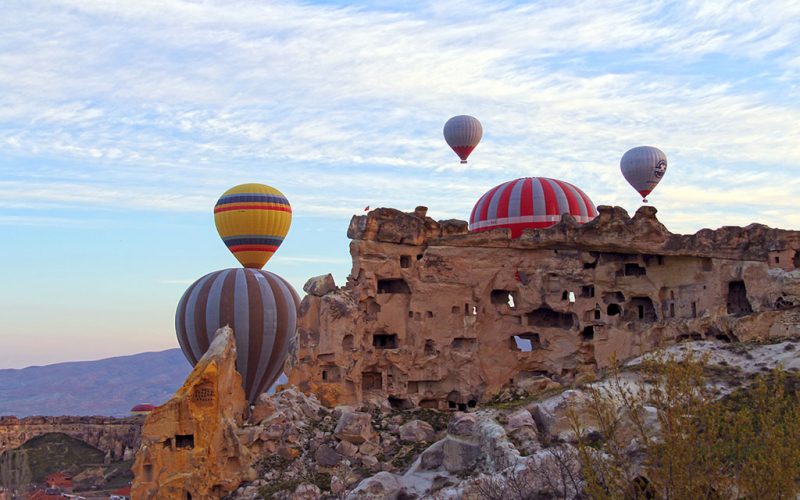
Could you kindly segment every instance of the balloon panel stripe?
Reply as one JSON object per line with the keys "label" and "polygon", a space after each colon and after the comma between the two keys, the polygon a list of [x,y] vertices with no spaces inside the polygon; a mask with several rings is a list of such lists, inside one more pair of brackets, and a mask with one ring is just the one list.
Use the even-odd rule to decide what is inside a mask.
{"label": "balloon panel stripe", "polygon": [[[275,340],[278,333],[277,328],[277,322],[275,318],[275,300],[267,282],[267,272],[260,270],[252,275],[256,278],[259,295],[261,302],[262,315],[261,326],[262,330],[261,341],[261,347],[257,354],[258,363],[253,382],[249,387],[259,386],[264,378],[269,367],[265,360],[268,360],[274,346]],[[255,395],[257,397],[260,392]]]}
{"label": "balloon panel stripe", "polygon": [[212,342],[216,330],[222,325],[220,319],[220,308],[222,288],[227,276],[227,271],[220,271],[217,275],[209,292],[209,295],[204,304],[206,320],[206,327],[205,332],[198,330],[197,334],[202,336],[204,334],[208,344]]}
{"label": "balloon panel stripe", "polygon": [[[238,327],[235,321],[235,294],[236,269],[230,269],[225,271],[226,275],[221,288],[219,299],[219,308],[220,312],[219,327],[229,325],[233,330],[236,336]],[[237,337],[237,348],[239,347]]]}
{"label": "balloon panel stripe", "polygon": [[232,204],[228,205],[218,206],[214,209],[214,214],[231,211],[242,210],[259,210],[272,211],[287,212],[291,213],[292,211],[291,207],[287,205],[267,204]]}
{"label": "balloon panel stripe", "polygon": [[249,338],[250,334],[249,321],[249,314],[250,316],[246,275],[246,269],[237,269],[233,272],[234,276],[233,299],[236,306],[234,309],[234,318],[233,322],[235,326],[234,333],[236,338],[237,350],[237,369],[242,377],[243,381],[246,378],[248,369],[248,360],[246,354],[249,350]]}
{"label": "balloon panel stripe", "polygon": [[224,195],[219,198],[217,205],[241,202],[264,202],[282,204],[289,204],[288,200],[282,196],[253,193],[236,193],[238,194]]}
{"label": "balloon panel stripe", "polygon": [[489,202],[489,206],[487,212],[487,218],[497,218],[498,208],[502,195],[502,193],[505,189],[511,183],[507,182],[499,187],[492,196]]}
{"label": "balloon panel stripe", "polygon": [[498,206],[496,212],[496,217],[507,217],[509,210],[509,204],[512,192],[517,184],[516,182],[510,182],[500,191],[498,199]]}
{"label": "balloon panel stripe", "polygon": [[485,195],[482,201],[482,206],[479,212],[479,216],[482,220],[488,218],[488,214],[490,209],[491,201],[494,195],[497,191],[502,185],[494,187],[490,192]]}
{"label": "balloon panel stripe", "polygon": [[[276,281],[279,285],[281,292],[282,301],[284,305],[284,309],[288,311],[292,307],[296,308],[293,295],[290,291],[290,285],[283,279],[276,276]],[[267,383],[270,384],[263,389],[266,390],[277,380],[283,370],[283,363],[277,363],[272,371],[270,379]],[[287,323],[285,327],[287,332],[296,332],[296,315],[287,314]],[[287,335],[284,339],[281,358],[285,360],[288,354],[290,344],[293,336]]]}
{"label": "balloon panel stripe", "polygon": [[[563,197],[564,205],[560,204],[560,213],[568,213],[580,215],[581,211],[579,206],[577,205],[577,201],[574,197],[572,192],[560,181],[554,179],[550,181],[558,187],[558,192]],[[559,197],[560,201],[561,197]]]}
{"label": "balloon panel stripe", "polygon": [[186,327],[186,314],[189,297],[197,283],[196,281],[185,291],[178,305],[176,316],[176,328],[179,344],[184,355],[191,364],[195,364],[197,361],[191,353],[190,345]]}
{"label": "balloon panel stripe", "polygon": [[[254,390],[261,392],[268,389],[273,382],[274,373],[276,370],[276,364],[279,359],[285,359],[281,355],[285,339],[276,335],[269,357],[268,367],[262,379],[260,379],[258,387],[254,387]],[[274,300],[275,310],[274,318],[276,331],[281,332],[286,326],[285,320],[282,320],[280,312],[286,310],[286,304],[279,289],[278,280],[272,275],[267,275],[266,280],[270,293]]]}
{"label": "balloon panel stripe", "polygon": [[508,209],[505,215],[513,217],[520,215],[521,208],[522,194],[522,190],[526,182],[522,181],[518,181],[514,182],[513,187],[510,192],[508,203]]}
{"label": "balloon panel stripe", "polygon": [[232,241],[247,240],[253,240],[252,243],[265,243],[269,244],[280,245],[284,238],[280,236],[265,234],[261,235],[235,235],[223,237],[223,241],[227,243]]}
{"label": "balloon panel stripe", "polygon": [[[275,380],[279,374],[282,367],[278,360],[285,360],[285,346],[287,342],[287,335],[276,336],[276,341],[273,347],[269,362],[269,368],[261,386],[257,389],[262,391],[267,389]],[[279,332],[285,332],[288,325],[288,308],[285,299],[281,293],[280,286],[275,276],[270,275],[267,280],[271,290],[272,294],[275,298],[277,312],[276,317],[276,330]]]}
{"label": "balloon panel stripe", "polygon": [[[207,317],[206,312],[206,305],[208,300],[208,296],[215,280],[212,277],[203,283],[197,296],[194,303],[200,306],[195,306],[194,316],[194,329],[198,332],[203,332],[207,331],[207,326],[206,321]],[[206,350],[210,344],[209,338],[205,335],[201,335],[196,336],[197,344],[197,348],[196,357],[199,359]]]}
{"label": "balloon panel stripe", "polygon": [[527,213],[523,212],[522,216],[533,215],[545,215],[546,213],[545,195],[541,179],[535,177],[532,181],[532,189],[531,193],[532,201],[532,213]]}
{"label": "balloon panel stripe", "polygon": [[540,178],[540,183],[544,194],[543,198],[545,205],[545,213],[548,215],[559,215],[558,204],[555,194],[552,187],[548,181],[544,178]]}
{"label": "balloon panel stripe", "polygon": [[254,237],[233,237],[223,238],[224,243],[229,247],[238,245],[253,244],[257,244],[274,246],[276,247],[281,245],[283,241],[283,238],[277,238],[268,236],[260,237]]}
{"label": "balloon panel stripe", "polygon": [[269,252],[273,252],[273,253],[277,250],[278,246],[276,245],[247,244],[239,244],[237,245],[229,245],[228,247],[230,251],[235,252],[254,251]]}
{"label": "balloon panel stripe", "polygon": [[194,288],[189,298],[186,313],[186,328],[189,333],[188,337],[191,351],[193,356],[199,361],[201,354],[205,350],[201,350],[199,346],[197,336],[190,333],[197,331],[196,326],[196,316],[197,318],[196,308],[198,304],[197,298],[203,286],[211,279],[211,275],[206,275]]}

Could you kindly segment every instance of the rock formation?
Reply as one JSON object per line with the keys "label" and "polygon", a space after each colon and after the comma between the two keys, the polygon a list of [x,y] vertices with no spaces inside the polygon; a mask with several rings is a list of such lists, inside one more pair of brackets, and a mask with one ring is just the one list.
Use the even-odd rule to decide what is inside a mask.
{"label": "rock formation", "polygon": [[195,499],[218,498],[236,489],[242,480],[253,477],[252,458],[249,450],[241,444],[237,433],[244,423],[244,414],[248,407],[240,377],[235,368],[236,352],[234,335],[230,327],[219,330],[207,352],[197,364],[183,385],[169,401],[153,410],[147,418],[142,429],[141,444],[133,469],[135,478],[132,488],[133,498],[142,499],[170,498],[181,499]]}
{"label": "rock formation", "polygon": [[[471,412],[442,412],[421,408],[398,410],[387,406],[367,412],[343,405],[332,410],[318,406],[315,400],[290,389],[259,403],[285,415],[307,413],[305,420],[271,417],[251,429],[268,429],[271,435],[290,432],[291,453],[262,450],[257,480],[242,485],[230,498],[235,500],[345,498],[351,500],[417,498],[450,499],[581,498],[582,473],[578,457],[577,440],[570,415],[573,410],[581,411],[592,400],[587,389],[613,390],[614,381],[607,379],[584,385],[562,386],[556,391],[516,398],[506,402],[491,402]],[[730,344],[717,340],[686,342],[668,347],[663,354],[681,360],[690,355],[696,360],[706,356],[711,380],[720,393],[728,393],[747,386],[755,375],[781,366],[790,373],[800,371],[800,339]],[[619,376],[629,384],[647,383],[638,367],[645,356],[633,359],[621,367]],[[626,451],[630,455],[632,469],[641,466],[642,456],[632,433]],[[596,422],[584,413],[578,413],[585,435],[601,435]],[[656,433],[659,426],[656,409],[647,407],[654,412],[645,419],[646,427]]]}
{"label": "rock formation", "polygon": [[704,340],[671,346],[672,352],[710,352],[710,362],[727,371],[721,389],[778,364],[800,370],[796,341],[740,344],[726,351],[727,342],[800,335],[800,233],[757,226],[701,231],[692,236],[672,235],[657,220],[653,208],[643,206],[632,219],[620,208],[600,207],[598,219],[580,227],[567,215],[553,228],[526,232],[515,240],[504,229],[470,235],[463,221],[432,221],[421,207],[411,214],[383,208],[353,219],[349,231],[354,268],[346,286],[337,289],[330,275],[309,280],[299,316],[299,339],[287,364],[290,386],[272,396],[262,395],[249,410],[235,366],[234,332],[223,328],[176,396],[148,416],[134,466],[133,498],[313,499],[318,498],[484,498],[486,491],[504,492],[509,484],[524,484],[529,494],[575,498],[579,484],[560,489],[550,481],[558,474],[580,475],[568,411],[587,399],[581,383],[616,358],[626,360],[680,340]]}
{"label": "rock formation", "polygon": [[80,440],[109,454],[109,458],[113,461],[128,459],[139,445],[139,431],[144,419],[140,417],[132,417],[124,418],[72,416],[54,417],[28,417],[20,419],[12,416],[0,417],[0,454],[9,449],[15,449],[34,437],[50,433],[63,433]]}
{"label": "rock formation", "polygon": [[580,226],[567,214],[558,225],[546,229],[526,230],[520,238],[510,239],[508,229],[469,234],[466,221],[433,221],[421,206],[412,214],[384,207],[352,219],[348,230],[353,266],[346,286],[334,289],[329,276],[310,280],[300,309],[298,347],[287,364],[290,384],[315,395],[327,406],[388,400],[396,409],[418,407],[466,411],[506,389],[537,387],[573,380],[610,364],[680,340],[713,338],[728,341],[800,335],[800,232],[772,229],[762,225],[703,230],[693,235],[673,235],[657,219],[654,207],[641,207],[632,218],[620,207],[600,206],[597,219]]}

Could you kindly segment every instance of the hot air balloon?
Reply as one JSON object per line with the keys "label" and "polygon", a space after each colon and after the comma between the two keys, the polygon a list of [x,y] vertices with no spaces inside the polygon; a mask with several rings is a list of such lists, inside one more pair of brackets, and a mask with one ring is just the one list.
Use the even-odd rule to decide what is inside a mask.
{"label": "hot air balloon", "polygon": [[219,234],[228,248],[244,267],[259,269],[263,267],[281,244],[288,231],[291,224],[292,213],[290,204],[284,195],[276,189],[262,184],[250,183],[236,186],[228,190],[219,198],[214,209],[215,224]]}
{"label": "hot air balloon", "polygon": [[481,123],[474,117],[467,115],[459,115],[449,119],[445,124],[443,131],[444,137],[447,143],[460,158],[462,164],[466,164],[468,157],[481,140],[483,134]]}
{"label": "hot air balloon", "polygon": [[520,237],[523,230],[529,228],[545,228],[560,222],[562,214],[569,213],[580,223],[586,223],[597,216],[597,211],[592,201],[582,190],[571,184],[560,180],[540,177],[525,177],[504,183],[491,189],[482,196],[475,205],[470,216],[469,231],[476,232],[499,228],[511,228],[511,238]]}
{"label": "hot air balloon", "polygon": [[667,168],[667,158],[664,152],[657,148],[649,146],[640,146],[628,150],[622,157],[620,161],[620,166],[622,174],[632,187],[642,195],[644,203],[648,203],[646,197],[657,185],[663,177]]}
{"label": "hot air balloon", "polygon": [[212,272],[199,279],[188,288],[180,300],[177,308],[175,321],[177,337],[182,351],[193,367],[207,350],[217,329],[229,324],[236,338],[237,354],[236,368],[242,376],[245,393],[252,403],[278,379],[288,353],[295,340],[299,297],[291,285],[278,275],[261,269],[237,268]]}

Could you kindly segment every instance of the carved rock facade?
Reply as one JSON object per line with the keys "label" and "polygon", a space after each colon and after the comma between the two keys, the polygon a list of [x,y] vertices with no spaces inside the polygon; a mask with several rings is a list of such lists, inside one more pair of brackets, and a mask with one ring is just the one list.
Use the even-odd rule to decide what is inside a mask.
{"label": "carved rock facade", "polygon": [[600,206],[597,219],[580,226],[567,214],[552,228],[525,231],[519,239],[511,239],[507,229],[468,234],[466,221],[433,221],[421,206],[412,214],[384,208],[353,218],[348,231],[353,268],[345,287],[306,296],[300,309],[298,349],[287,363],[289,383],[315,395],[327,406],[388,400],[396,408],[422,407],[465,411],[507,388],[563,382],[663,345],[686,339],[748,340],[757,337],[798,336],[800,326],[800,232],[772,229],[762,225],[703,230],[693,235],[673,235],[657,219],[654,207],[641,207],[632,218],[620,207]]}
{"label": "carved rock facade", "polygon": [[133,417],[123,418],[75,416],[45,417],[41,416],[21,418],[10,416],[0,417],[0,454],[7,450],[16,449],[34,437],[50,433],[62,433],[85,442],[94,447],[106,452],[112,461],[127,459],[139,445],[139,433],[144,417]]}
{"label": "carved rock facade", "polygon": [[135,479],[132,486],[132,497],[139,499],[158,499],[162,498],[191,499],[219,498],[236,489],[242,481],[254,478],[255,472],[251,467],[252,457],[250,450],[241,444],[238,433],[243,424],[247,404],[240,377],[235,367],[236,349],[233,331],[227,327],[219,330],[209,349],[181,387],[169,401],[152,411],[142,427],[141,443],[133,468]]}

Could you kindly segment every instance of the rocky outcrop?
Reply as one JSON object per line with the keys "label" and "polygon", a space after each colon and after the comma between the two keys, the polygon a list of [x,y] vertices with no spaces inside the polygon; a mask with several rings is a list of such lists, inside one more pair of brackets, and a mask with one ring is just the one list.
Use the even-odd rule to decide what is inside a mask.
{"label": "rocky outcrop", "polygon": [[[506,402],[493,401],[470,412],[445,412],[416,408],[397,410],[387,405],[371,409],[343,406],[332,409],[322,407],[316,399],[291,388],[270,397],[261,397],[253,413],[263,415],[246,423],[237,433],[256,459],[257,480],[243,483],[229,498],[238,500],[328,498],[373,499],[460,498],[580,498],[582,483],[572,411],[576,411],[586,437],[601,436],[596,422],[580,409],[592,401],[590,387],[605,393],[617,386],[613,379],[546,390],[543,394],[514,396]],[[708,359],[709,373],[721,376],[709,380],[723,394],[744,386],[757,374],[780,365],[790,372],[800,369],[800,350],[797,338],[785,341],[729,344],[718,340],[680,343],[667,348],[663,355],[677,359],[691,355],[696,359]],[[647,355],[629,361],[619,372],[626,385],[647,383],[646,372],[637,367]],[[657,431],[659,419],[655,408],[645,407],[645,425]],[[631,433],[629,445],[633,468],[640,467],[642,456]]]}
{"label": "rocky outcrop", "polygon": [[300,306],[298,346],[288,363],[289,383],[317,396],[326,406],[390,403],[396,410],[417,407],[467,411],[494,397],[518,389],[533,392],[588,377],[615,359],[626,360],[659,346],[686,339],[721,339],[727,341],[800,335],[800,232],[772,229],[762,225],[703,230],[693,235],[673,235],[658,221],[654,207],[641,207],[632,218],[620,207],[600,206],[598,218],[581,226],[568,215],[550,229],[526,230],[520,238],[511,239],[506,229],[469,234],[465,221],[433,221],[422,206],[411,214],[384,207],[352,219],[348,232],[353,265],[347,285],[334,289],[327,277],[309,280],[309,293]]}
{"label": "rocky outcrop", "polygon": [[233,331],[226,327],[218,331],[207,352],[197,364],[183,385],[169,401],[151,412],[142,429],[142,441],[133,469],[135,476],[132,488],[133,497],[139,499],[174,498],[219,498],[237,488],[243,479],[254,479],[255,472],[250,466],[253,460],[250,450],[241,443],[238,433],[244,425],[244,415],[248,406],[242,387],[241,376],[235,371],[236,348]]}
{"label": "rocky outcrop", "polygon": [[131,417],[125,418],[68,416],[58,417],[28,417],[20,419],[15,417],[6,416],[0,418],[0,454],[10,449],[16,449],[34,437],[51,433],[63,433],[80,440],[107,453],[110,460],[116,461],[130,458],[139,445],[139,433],[144,417]]}

